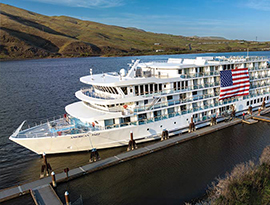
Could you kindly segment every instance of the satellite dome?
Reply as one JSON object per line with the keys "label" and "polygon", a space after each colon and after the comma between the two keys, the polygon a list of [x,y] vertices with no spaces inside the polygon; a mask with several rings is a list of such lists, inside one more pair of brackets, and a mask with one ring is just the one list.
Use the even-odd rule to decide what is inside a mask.
{"label": "satellite dome", "polygon": [[123,77],[126,75],[126,71],[123,67],[120,71],[120,76]]}

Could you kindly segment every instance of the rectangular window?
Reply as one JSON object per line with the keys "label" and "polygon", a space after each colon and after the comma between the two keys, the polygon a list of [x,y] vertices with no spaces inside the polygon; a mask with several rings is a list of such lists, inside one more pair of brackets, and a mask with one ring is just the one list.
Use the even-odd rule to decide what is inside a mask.
{"label": "rectangular window", "polygon": [[159,85],[155,84],[154,85],[155,92],[158,92],[158,86]]}
{"label": "rectangular window", "polygon": [[153,84],[150,84],[150,93],[153,93]]}
{"label": "rectangular window", "polygon": [[247,106],[249,106],[249,101],[247,101]]}
{"label": "rectangular window", "polygon": [[159,84],[159,91],[162,91],[162,84]]}
{"label": "rectangular window", "polygon": [[168,108],[167,110],[169,115],[170,114],[174,113],[174,108]]}
{"label": "rectangular window", "polygon": [[145,94],[148,94],[149,90],[148,89],[148,84],[144,85],[145,87]]}
{"label": "rectangular window", "polygon": [[127,94],[127,87],[121,87],[121,89],[126,96]]}
{"label": "rectangular window", "polygon": [[135,86],[135,95],[139,95],[139,91],[138,86]]}
{"label": "rectangular window", "polygon": [[141,95],[144,95],[144,86],[142,85],[140,85],[140,91]]}
{"label": "rectangular window", "polygon": [[144,103],[145,105],[148,104],[148,100],[144,100]]}
{"label": "rectangular window", "polygon": [[173,98],[173,96],[167,96],[167,100],[172,100]]}

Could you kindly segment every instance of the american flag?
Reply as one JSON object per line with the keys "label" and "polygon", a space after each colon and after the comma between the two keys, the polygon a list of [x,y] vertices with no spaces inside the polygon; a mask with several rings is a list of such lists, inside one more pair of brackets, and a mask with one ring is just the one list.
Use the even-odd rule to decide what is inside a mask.
{"label": "american flag", "polygon": [[248,95],[249,93],[250,84],[249,79],[249,75],[248,68],[241,68],[237,69],[220,71],[220,82],[221,80],[220,93],[219,100],[221,100],[232,97],[237,96]]}

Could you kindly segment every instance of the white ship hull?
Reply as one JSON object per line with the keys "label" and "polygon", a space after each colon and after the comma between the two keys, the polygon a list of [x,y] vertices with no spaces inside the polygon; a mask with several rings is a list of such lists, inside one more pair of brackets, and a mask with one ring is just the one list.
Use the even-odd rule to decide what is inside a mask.
{"label": "white ship hull", "polygon": [[[188,119],[190,119],[190,116],[197,112],[194,112],[165,119],[141,125],[132,125],[124,127],[117,128],[99,131],[91,132],[83,134],[67,135],[52,137],[24,138],[16,138],[10,137],[11,140],[29,149],[38,154],[46,153],[51,154],[73,152],[85,151],[90,150],[94,148],[100,149],[123,146],[127,145],[130,139],[130,131],[132,131],[135,139],[137,143],[144,142],[160,138],[163,129],[166,129],[170,132],[177,130],[187,131],[186,127],[187,128],[189,124]],[[248,109],[248,107],[246,104],[247,100],[245,100],[232,103],[235,106],[238,113]],[[209,120],[196,125],[197,128],[209,125]],[[260,103],[253,105],[258,107],[262,104]]]}

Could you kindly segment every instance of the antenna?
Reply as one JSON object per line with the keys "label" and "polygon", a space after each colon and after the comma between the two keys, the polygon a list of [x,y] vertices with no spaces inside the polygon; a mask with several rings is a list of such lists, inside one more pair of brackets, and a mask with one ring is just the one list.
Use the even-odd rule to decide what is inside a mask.
{"label": "antenna", "polygon": [[92,68],[90,68],[90,73],[92,81],[93,79],[93,77]]}

